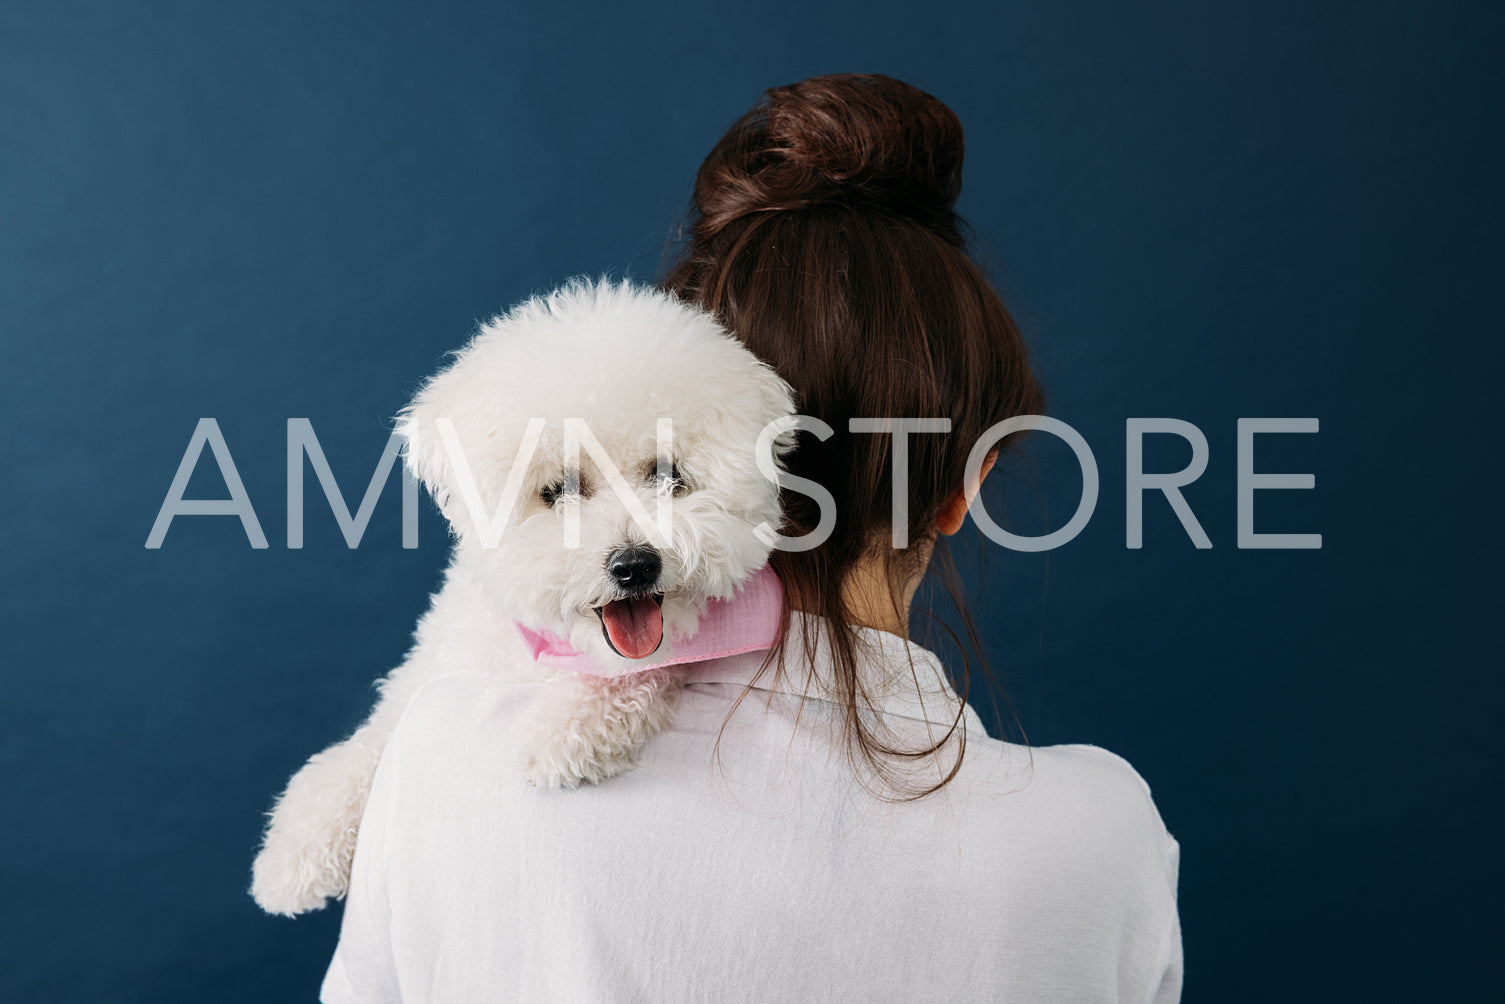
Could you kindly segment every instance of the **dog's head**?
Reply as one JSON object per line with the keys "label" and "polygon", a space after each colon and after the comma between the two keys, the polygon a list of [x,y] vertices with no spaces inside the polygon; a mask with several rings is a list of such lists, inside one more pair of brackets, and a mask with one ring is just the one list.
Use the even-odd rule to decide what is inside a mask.
{"label": "dog's head", "polygon": [[704,312],[646,287],[580,280],[525,302],[485,325],[448,368],[431,378],[399,418],[407,463],[449,519],[461,556],[505,614],[531,628],[551,631],[599,658],[643,659],[657,651],[665,632],[691,635],[708,600],[731,597],[742,581],[766,562],[781,513],[771,467],[792,444],[791,434],[769,426],[794,412],[789,386]]}

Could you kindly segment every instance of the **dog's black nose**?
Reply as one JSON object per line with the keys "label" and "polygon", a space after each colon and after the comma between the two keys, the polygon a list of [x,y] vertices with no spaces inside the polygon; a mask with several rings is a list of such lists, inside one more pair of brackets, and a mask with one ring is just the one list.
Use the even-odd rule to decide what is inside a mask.
{"label": "dog's black nose", "polygon": [[646,590],[656,583],[661,571],[661,562],[658,552],[652,547],[639,546],[620,549],[611,555],[607,563],[607,571],[623,589]]}

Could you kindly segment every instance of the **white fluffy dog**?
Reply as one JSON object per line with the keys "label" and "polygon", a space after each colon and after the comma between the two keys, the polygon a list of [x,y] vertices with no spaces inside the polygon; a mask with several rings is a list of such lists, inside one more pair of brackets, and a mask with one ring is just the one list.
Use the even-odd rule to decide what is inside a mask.
{"label": "white fluffy dog", "polygon": [[[654,668],[676,641],[692,637],[709,600],[730,598],[766,562],[780,517],[776,484],[767,476],[792,441],[787,431],[771,440],[765,430],[794,411],[788,386],[705,313],[646,287],[578,280],[549,295],[533,298],[485,325],[449,367],[430,379],[399,419],[407,463],[439,504],[456,537],[452,561],[403,663],[380,682],[380,698],[369,718],[351,737],[311,757],[278,799],[253,870],[252,896],[268,912],[294,916],[344,894],[364,803],[383,747],[410,698],[424,682],[446,671],[483,671],[522,681],[549,680],[532,714],[528,762],[517,766],[533,784],[559,789],[602,780],[632,766],[643,745],[668,723],[683,675],[677,667]],[[521,644],[517,627],[555,634],[595,661],[602,677],[544,669]]]}

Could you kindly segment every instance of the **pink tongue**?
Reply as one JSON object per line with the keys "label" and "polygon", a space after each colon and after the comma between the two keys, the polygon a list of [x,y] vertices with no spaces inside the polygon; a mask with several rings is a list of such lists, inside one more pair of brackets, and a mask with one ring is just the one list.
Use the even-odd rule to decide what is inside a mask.
{"label": "pink tongue", "polygon": [[650,597],[612,601],[601,608],[601,616],[609,641],[619,654],[630,659],[642,659],[653,653],[660,645],[663,633],[662,612],[657,602]]}

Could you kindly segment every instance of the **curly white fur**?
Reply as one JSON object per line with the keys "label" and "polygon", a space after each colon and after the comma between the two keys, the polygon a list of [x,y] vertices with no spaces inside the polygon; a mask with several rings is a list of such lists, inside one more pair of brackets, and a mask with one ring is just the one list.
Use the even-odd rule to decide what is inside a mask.
{"label": "curly white fur", "polygon": [[[604,678],[550,672],[533,663],[512,624],[555,632],[603,664],[632,669],[605,641],[596,608],[621,594],[605,568],[610,554],[650,539],[586,452],[578,473],[590,488],[550,500],[546,491],[571,473],[565,419],[583,419],[650,515],[668,491],[672,508],[671,533],[654,543],[663,562],[659,583],[665,632],[688,637],[710,598],[729,598],[768,557],[769,546],[755,528],[780,523],[777,488],[758,471],[754,448],[764,426],[794,412],[789,387],[706,314],[656,291],[631,285],[577,280],[548,295],[535,297],[485,325],[450,366],[429,381],[399,418],[407,463],[440,505],[456,538],[451,566],[418,627],[410,654],[380,683],[380,699],[366,722],[351,737],[310,758],[277,801],[253,869],[252,896],[267,912],[292,915],[319,908],[345,892],[361,816],[379,757],[404,708],[424,682],[445,671],[487,672],[520,682],[545,682],[523,741],[528,762],[518,765],[533,784],[554,789],[599,782],[633,766],[645,744],[669,723],[683,675],[673,667]],[[543,431],[498,544],[487,547],[483,525],[500,501],[530,420],[543,419]],[[684,477],[679,494],[657,477],[660,418],[673,421],[672,460]],[[484,509],[474,513],[464,497],[463,474],[468,471]],[[579,548],[565,548],[566,518],[579,518]],[[440,420],[451,421],[460,456],[447,449]],[[774,442],[779,453],[791,446],[787,434]]]}

